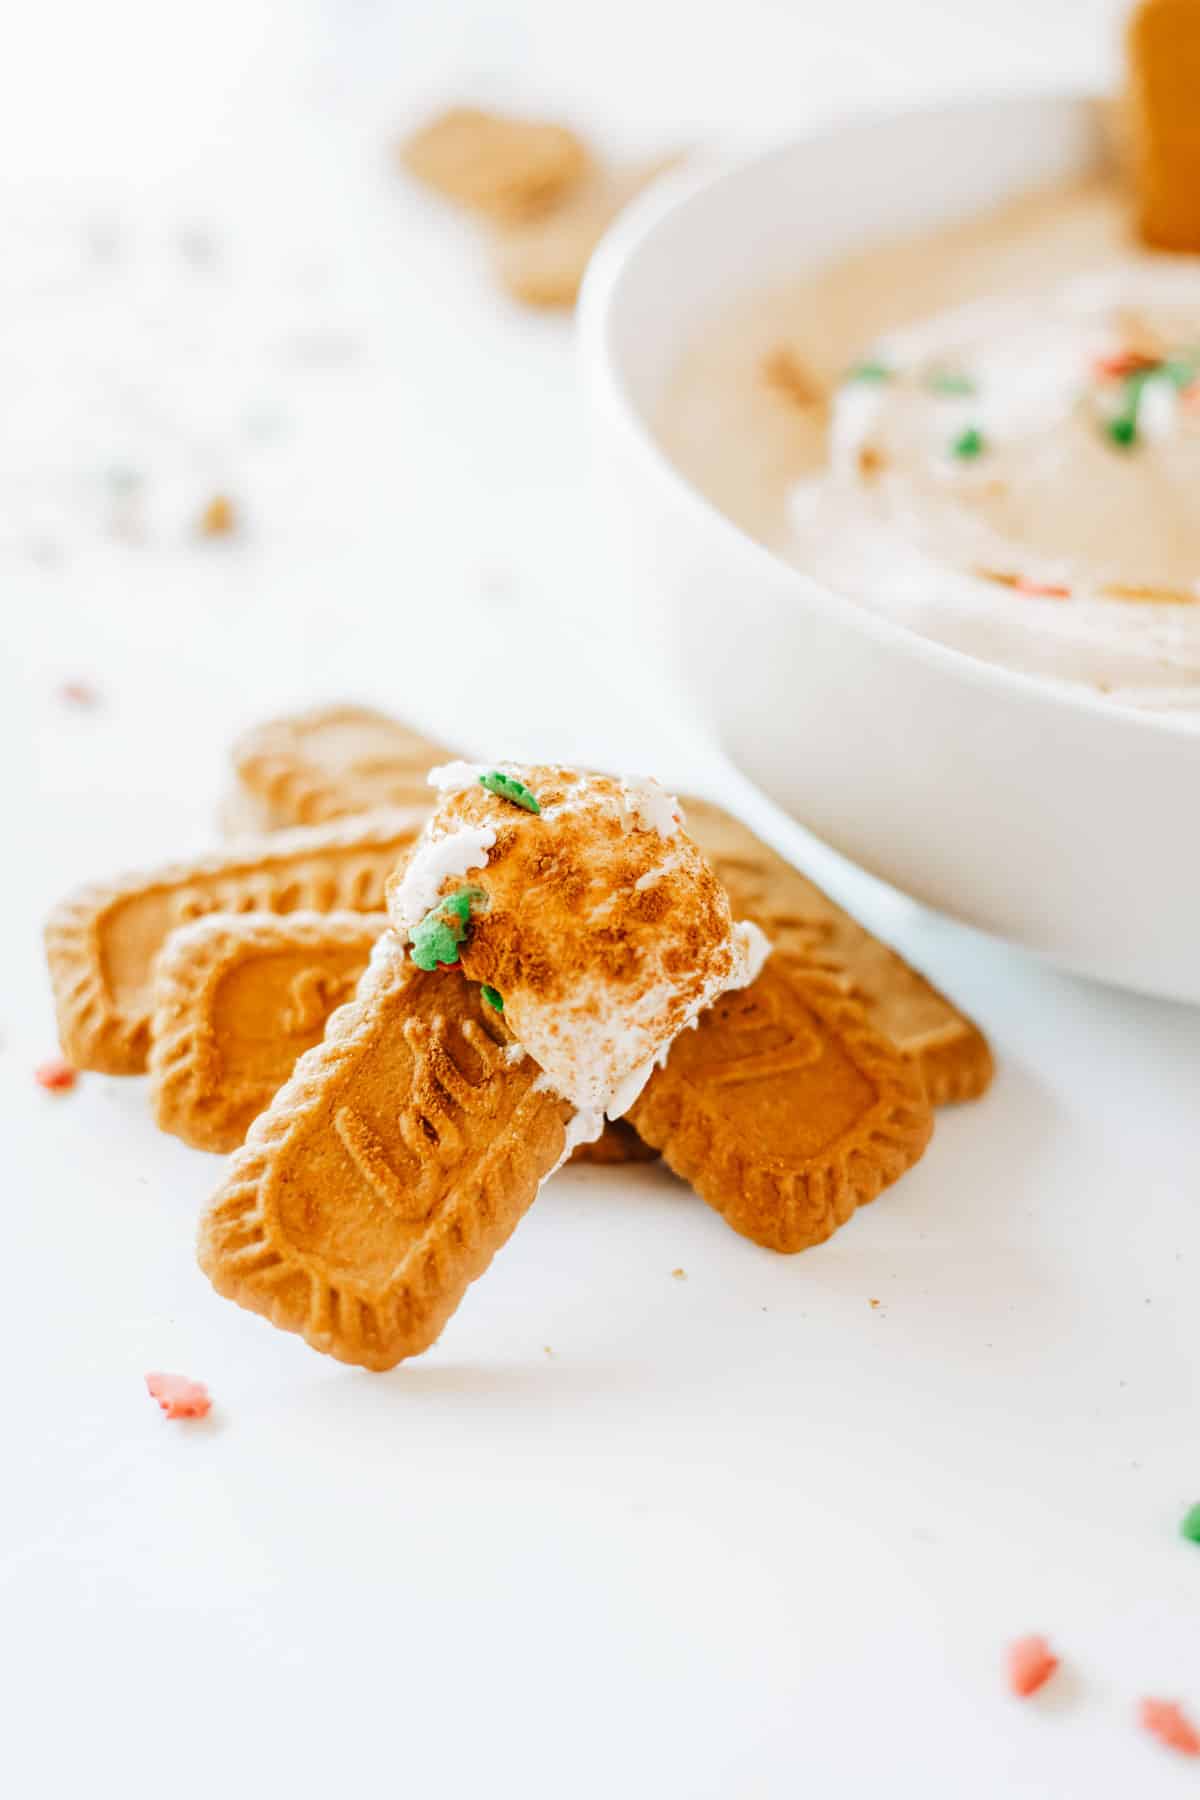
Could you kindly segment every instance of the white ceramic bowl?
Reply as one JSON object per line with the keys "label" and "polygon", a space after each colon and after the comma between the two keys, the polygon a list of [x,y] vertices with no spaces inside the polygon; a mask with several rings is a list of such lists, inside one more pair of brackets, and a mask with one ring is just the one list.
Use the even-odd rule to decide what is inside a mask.
{"label": "white ceramic bowl", "polygon": [[626,568],[643,647],[736,764],[825,841],[912,896],[1088,975],[1173,998],[1200,1002],[1200,724],[1114,709],[1100,698],[985,664],[915,635],[823,589],[757,543],[704,499],[660,451],[649,425],[664,381],[683,348],[732,302],[869,243],[965,216],[1041,182],[1088,170],[1104,155],[1097,102],[1048,96],[925,109],[822,131],[718,176],[669,182],[634,207],[600,249],[587,279],[581,310],[582,349],[594,410],[611,535]]}

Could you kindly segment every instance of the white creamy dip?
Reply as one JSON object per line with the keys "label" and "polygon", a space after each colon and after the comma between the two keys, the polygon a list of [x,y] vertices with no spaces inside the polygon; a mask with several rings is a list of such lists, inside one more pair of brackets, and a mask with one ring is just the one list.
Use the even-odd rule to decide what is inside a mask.
{"label": "white creamy dip", "polygon": [[1067,281],[1036,295],[975,302],[879,338],[836,389],[829,419],[829,469],[792,489],[784,554],[822,584],[916,631],[986,660],[1098,689],[1119,703],[1163,709],[1200,710],[1200,263],[1145,258]]}

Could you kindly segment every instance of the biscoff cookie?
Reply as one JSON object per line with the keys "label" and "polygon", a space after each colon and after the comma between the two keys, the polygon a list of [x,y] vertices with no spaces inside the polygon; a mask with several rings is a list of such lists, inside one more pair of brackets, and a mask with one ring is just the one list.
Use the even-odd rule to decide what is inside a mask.
{"label": "biscoff cookie", "polygon": [[75,1066],[112,1074],[135,1074],[145,1069],[150,1043],[153,963],[169,934],[180,926],[212,912],[377,911],[383,907],[385,880],[416,839],[426,815],[421,809],[394,809],[324,826],[244,840],[223,853],[81,889],[56,907],[46,926],[46,951],[63,1049]]}
{"label": "biscoff cookie", "polygon": [[631,1163],[646,1163],[659,1160],[659,1151],[642,1140],[632,1126],[623,1117],[606,1121],[603,1129],[597,1138],[577,1146],[570,1160],[574,1163],[587,1163],[606,1166],[614,1166]]}
{"label": "biscoff cookie", "polygon": [[421,968],[458,963],[490,993],[518,1042],[533,1056],[557,1090],[586,1112],[621,1114],[671,1040],[722,992],[750,980],[765,948],[753,926],[734,926],[725,893],[683,826],[677,805],[656,782],[603,775],[555,765],[455,763],[432,772],[442,799],[404,866],[388,884],[388,912]]}
{"label": "biscoff cookie", "polygon": [[234,785],[225,794],[218,805],[217,822],[221,836],[228,839],[261,836],[273,830],[287,828],[282,821],[278,826],[272,823],[265,809],[240,787]]}
{"label": "biscoff cookie", "polygon": [[930,1139],[934,1119],[919,1070],[892,1042],[870,1026],[860,1004],[844,992],[836,979],[802,957],[774,951],[751,986],[720,996],[693,1031],[683,1031],[630,1109],[629,1119],[641,1137],[738,1232],[765,1247],[790,1254],[821,1243],[918,1160]]}
{"label": "biscoff cookie", "polygon": [[498,221],[530,218],[559,202],[582,179],[589,162],[583,141],[564,126],[509,117],[470,107],[452,107],[418,129],[400,147],[401,161],[411,174],[447,199]]}
{"label": "biscoff cookie", "polygon": [[545,1086],[534,1063],[512,1044],[502,1020],[456,968],[421,972],[388,935],[381,939],[355,999],[331,1017],[322,1043],[302,1057],[291,1079],[255,1123],[200,1224],[199,1261],[218,1292],[341,1360],[382,1371],[432,1345],[472,1281],[484,1272],[568,1148],[573,1109]]}
{"label": "biscoff cookie", "polygon": [[542,308],[569,308],[575,305],[587,263],[604,233],[636,195],[681,159],[674,155],[624,169],[597,168],[545,217],[507,227],[499,236],[494,265],[501,285],[522,304]]}
{"label": "biscoff cookie", "polygon": [[[155,964],[151,1007],[150,1096],[158,1125],[196,1148],[226,1153],[241,1144],[254,1117],[264,1110],[290,1074],[299,1055],[318,1041],[327,1016],[348,998],[387,919],[384,913],[217,914],[206,916],[171,933]],[[609,1121],[595,1142],[580,1143],[572,1160],[614,1164],[658,1158],[622,1121]]]}
{"label": "biscoff cookie", "polygon": [[1129,101],[1126,120],[1134,174],[1138,228],[1144,243],[1166,251],[1200,253],[1200,7],[1195,0],[1145,0],[1133,14],[1128,31]]}
{"label": "biscoff cookie", "polygon": [[158,1126],[197,1148],[224,1153],[242,1144],[249,1126],[289,1077],[299,1056],[320,1041],[328,1016],[351,998],[386,921],[386,914],[328,913],[210,915],[172,933],[156,961],[153,983],[152,1040],[149,1061],[151,1103]]}
{"label": "biscoff cookie", "polygon": [[232,817],[234,828],[245,817],[263,830],[313,825],[382,807],[433,805],[427,778],[429,769],[452,753],[386,715],[365,707],[338,705],[279,718],[244,733],[235,743],[232,754],[238,795],[245,797],[245,808]]}
{"label": "biscoff cookie", "polygon": [[834,977],[843,991],[859,1000],[874,1031],[893,1040],[919,1067],[932,1105],[975,1099],[987,1090],[993,1075],[992,1053],[980,1029],[897,953],[882,943],[734,817],[711,802],[687,797],[683,802],[690,832],[707,855],[730,898],[735,916],[756,921],[778,952],[797,952]]}

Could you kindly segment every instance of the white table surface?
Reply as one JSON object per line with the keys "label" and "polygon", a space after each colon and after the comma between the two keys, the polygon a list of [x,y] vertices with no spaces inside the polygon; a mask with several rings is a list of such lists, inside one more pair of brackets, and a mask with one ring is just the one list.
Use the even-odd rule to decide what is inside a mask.
{"label": "white table surface", "polygon": [[[1132,1722],[1144,1692],[1200,1703],[1200,1552],[1177,1538],[1178,1517],[1200,1491],[1196,1364],[1198,1013],[1087,987],[906,906],[746,799],[755,819],[964,1002],[994,1038],[1000,1075],[986,1103],[944,1115],[922,1166],[821,1250],[789,1261],[751,1247],[659,1169],[564,1172],[426,1357],[383,1378],[339,1367],[214,1297],[192,1261],[194,1219],[221,1166],[153,1130],[142,1081],[87,1076],[63,1098],[38,1090],[31,1069],[54,1045],[38,932],[46,905],[76,882],[208,845],[231,732],[281,706],[349,695],[384,703],[467,748],[589,757],[740,796],[718,761],[669,719],[603,627],[606,578],[568,327],[497,302],[470,234],[394,177],[387,134],[439,93],[559,105],[618,144],[748,143],[865,102],[1102,76],[1113,67],[1111,4],[769,4],[478,5],[222,2],[195,14],[160,6],[38,8],[0,74],[0,576],[8,811],[0,1093],[7,1157],[6,1472],[0,1487],[0,1768],[13,1795],[398,1794],[560,1796],[1125,1796],[1194,1791],[1195,1767],[1160,1750]],[[1065,1659],[1060,1681],[1024,1708],[1004,1692],[1003,1645],[1044,1629]],[[205,1379],[216,1409],[201,1426],[164,1422],[141,1384],[155,1366]],[[216,489],[233,492],[250,523],[239,542],[197,548],[186,521]],[[103,704],[73,711],[56,694],[66,679],[94,682]],[[114,492],[130,472],[145,478],[137,507]],[[112,535],[118,504],[138,543]]]}

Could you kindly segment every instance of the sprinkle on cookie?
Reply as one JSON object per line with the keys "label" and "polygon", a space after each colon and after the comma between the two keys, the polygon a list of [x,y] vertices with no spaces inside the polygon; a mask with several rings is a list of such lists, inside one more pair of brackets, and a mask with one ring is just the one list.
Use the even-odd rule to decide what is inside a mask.
{"label": "sprinkle on cookie", "polygon": [[211,1408],[211,1399],[205,1386],[182,1375],[165,1372],[152,1372],[145,1375],[146,1387],[152,1398],[156,1400],[165,1416],[170,1419],[206,1417]]}
{"label": "sprinkle on cookie", "polygon": [[459,961],[459,947],[468,933],[471,903],[481,897],[480,889],[465,887],[437,903],[412,930],[412,961],[423,971],[432,972],[440,965],[453,965]]}
{"label": "sprinkle on cookie", "polygon": [[492,769],[479,777],[479,784],[488,791],[534,814],[540,814],[541,808],[537,798],[523,782],[500,771]]}
{"label": "sprinkle on cookie", "polygon": [[1039,1635],[1030,1635],[1016,1640],[1008,1647],[1007,1656],[1008,1685],[1014,1695],[1025,1699],[1035,1693],[1050,1679],[1059,1667],[1059,1659],[1052,1653],[1046,1639]]}
{"label": "sprinkle on cookie", "polygon": [[491,1008],[499,1013],[504,1013],[504,1003],[502,995],[493,987],[487,984],[481,984],[481,990],[482,998]]}
{"label": "sprinkle on cookie", "polygon": [[1139,1704],[1138,1715],[1141,1726],[1168,1748],[1191,1757],[1200,1756],[1200,1735],[1177,1703],[1153,1698],[1145,1698]]}
{"label": "sprinkle on cookie", "polygon": [[34,1072],[36,1083],[49,1092],[67,1092],[75,1086],[78,1076],[74,1067],[60,1057],[49,1059],[38,1066]]}

